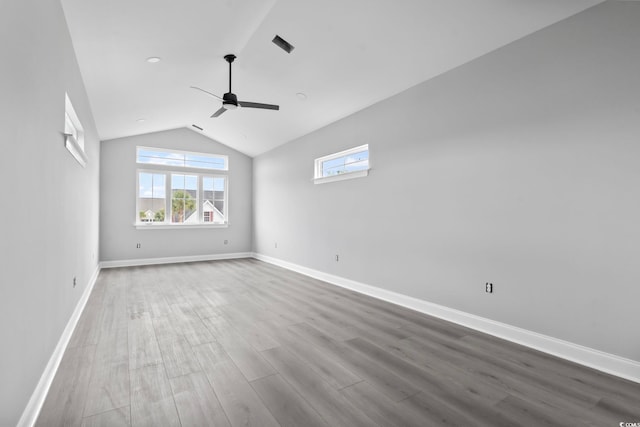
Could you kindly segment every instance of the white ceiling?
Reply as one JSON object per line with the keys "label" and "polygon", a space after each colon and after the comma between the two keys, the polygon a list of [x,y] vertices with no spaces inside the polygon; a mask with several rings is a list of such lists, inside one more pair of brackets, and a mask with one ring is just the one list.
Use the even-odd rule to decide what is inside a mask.
{"label": "white ceiling", "polygon": [[[254,156],[308,133],[603,1],[600,0],[187,0],[61,0],[100,137],[104,140],[197,124],[204,129],[202,133],[244,153]],[[279,104],[280,111],[241,109],[227,112],[217,119],[208,117],[220,107],[220,101],[189,88],[198,86],[220,95],[227,91],[228,67],[222,56],[233,53],[239,56],[233,66],[233,90],[240,100]],[[271,42],[277,33],[296,47],[290,55]],[[161,57],[159,64],[146,63],[146,57]],[[296,95],[300,91],[308,96],[303,102]]]}

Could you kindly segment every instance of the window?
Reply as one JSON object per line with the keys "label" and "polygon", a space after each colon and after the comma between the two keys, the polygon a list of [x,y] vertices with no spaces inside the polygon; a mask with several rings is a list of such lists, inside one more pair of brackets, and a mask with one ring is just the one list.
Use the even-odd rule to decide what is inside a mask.
{"label": "window", "polygon": [[197,221],[197,216],[193,214],[197,212],[198,175],[171,174],[171,223],[187,223],[193,219]]}
{"label": "window", "polygon": [[159,149],[137,147],[137,162],[145,164],[148,169],[139,169],[137,182],[136,225],[144,227],[154,226],[159,227],[165,226],[178,227],[199,225],[214,226],[224,226],[228,225],[227,200],[227,175],[215,175],[210,172],[202,172],[203,169],[228,168],[228,160],[226,156],[170,151]]}
{"label": "window", "polygon": [[165,220],[166,204],[166,175],[162,173],[139,172],[139,187],[138,202],[139,222],[156,222],[163,223]]}
{"label": "window", "polygon": [[228,160],[227,156],[181,151],[169,151],[160,149],[143,147],[137,147],[137,163],[144,164],[149,164],[188,168],[219,170],[228,170]]}
{"label": "window", "polygon": [[81,166],[86,167],[87,159],[84,149],[84,131],[67,93],[65,93],[65,111],[64,124],[65,146],[68,150],[81,165]]}
{"label": "window", "polygon": [[361,146],[339,152],[315,159],[314,176],[314,182],[318,184],[328,182],[359,177],[367,176],[369,169],[369,154],[368,143]]}
{"label": "window", "polygon": [[224,178],[220,177],[203,177],[203,194],[202,209],[204,216],[203,222],[214,222],[224,221],[225,203],[225,189],[226,183]]}

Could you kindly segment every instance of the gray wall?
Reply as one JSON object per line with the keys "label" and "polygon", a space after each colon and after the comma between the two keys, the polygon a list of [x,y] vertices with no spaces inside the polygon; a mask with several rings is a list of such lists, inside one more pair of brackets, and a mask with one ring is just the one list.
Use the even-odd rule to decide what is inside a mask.
{"label": "gray wall", "polygon": [[[172,130],[106,141],[101,143],[101,173],[100,186],[101,232],[100,247],[101,261],[118,261],[154,258],[208,255],[251,251],[252,179],[252,158],[186,128]],[[136,212],[136,146],[157,147],[229,155],[228,185],[229,217],[229,228],[155,229],[136,229],[134,225]],[[136,248],[136,243],[141,243],[141,249]]]}
{"label": "gray wall", "polygon": [[[545,29],[349,117],[254,159],[254,244],[256,252],[639,361],[638,333],[640,206],[638,194],[640,146],[640,2],[607,2]],[[365,143],[369,143],[372,169],[369,177],[319,185],[312,184],[313,158]],[[493,281],[495,294],[484,294],[484,283]]]}
{"label": "gray wall", "polygon": [[[0,403],[0,426],[11,426],[17,423],[42,374],[78,301],[97,267],[98,256],[99,208],[99,141],[59,0],[3,0],[0,16],[0,129],[2,152],[0,159],[0,181],[3,187],[0,214],[2,229],[0,241]],[[65,90],[69,95],[86,132],[85,141],[88,165],[83,169],[63,145]],[[75,289],[71,286],[75,275],[78,283]]]}

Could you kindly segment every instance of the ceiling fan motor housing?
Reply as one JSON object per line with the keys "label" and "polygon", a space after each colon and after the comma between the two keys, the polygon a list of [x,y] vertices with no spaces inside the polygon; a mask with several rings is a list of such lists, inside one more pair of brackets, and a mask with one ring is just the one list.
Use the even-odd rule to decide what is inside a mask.
{"label": "ceiling fan motor housing", "polygon": [[223,94],[223,107],[226,109],[235,109],[238,107],[238,103],[237,96],[234,94],[230,92]]}

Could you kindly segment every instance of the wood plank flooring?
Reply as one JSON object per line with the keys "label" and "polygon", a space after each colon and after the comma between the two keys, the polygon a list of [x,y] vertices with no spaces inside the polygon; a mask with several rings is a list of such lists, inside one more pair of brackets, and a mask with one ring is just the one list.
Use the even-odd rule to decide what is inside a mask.
{"label": "wood plank flooring", "polygon": [[549,355],[251,259],[108,269],[102,271],[69,345],[37,421],[38,426],[428,426],[617,426],[622,422],[640,422],[640,385],[571,363]]}

